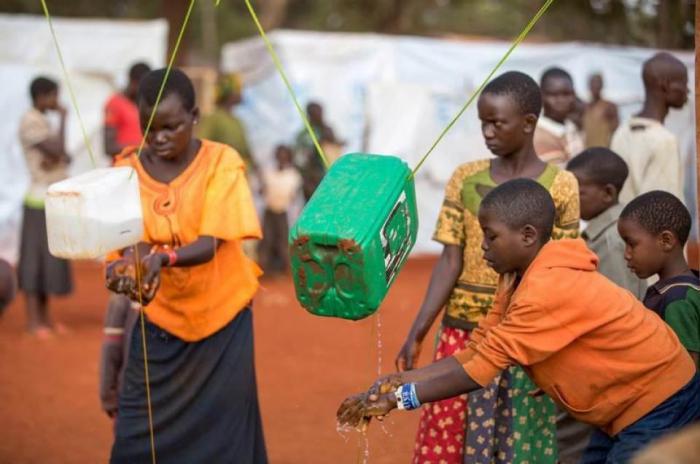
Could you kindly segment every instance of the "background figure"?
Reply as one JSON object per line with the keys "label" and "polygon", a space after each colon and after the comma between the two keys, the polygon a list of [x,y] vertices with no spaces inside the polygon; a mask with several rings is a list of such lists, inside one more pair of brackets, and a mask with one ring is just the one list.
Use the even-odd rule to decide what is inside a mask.
{"label": "background figure", "polygon": [[572,111],[568,117],[574,124],[578,132],[581,139],[583,139],[584,123],[584,116],[586,109],[586,103],[582,99],[575,95],[575,100],[574,107]]}
{"label": "background figure", "polygon": [[668,192],[660,191],[652,191],[641,195],[627,205],[621,213],[618,229],[626,244],[625,257],[630,268],[642,279],[658,276],[658,281],[648,289],[643,301],[645,307],[657,313],[675,332],[683,346],[687,349],[697,367],[700,357],[700,276],[698,272],[690,269],[684,253],[684,248],[690,232],[692,222],[690,213],[680,200]]}
{"label": "background figure", "polygon": [[534,137],[535,151],[543,161],[553,163],[564,169],[567,161],[583,149],[583,142],[576,126],[570,119],[570,115],[575,111],[576,97],[572,78],[569,73],[560,68],[550,68],[543,73],[540,83],[543,107],[543,115],[539,118]]}
{"label": "background figure", "polygon": [[625,205],[619,203],[619,193],[628,175],[628,169],[624,161],[616,154],[609,149],[602,147],[594,147],[584,151],[569,162],[566,168],[574,174],[578,182],[581,214],[581,219],[588,222],[582,235],[587,245],[599,258],[598,271],[616,284],[630,291],[641,301],[644,297],[647,288],[646,281],[638,278],[628,267],[624,257],[625,244],[617,229],[619,217]]}
{"label": "background figure", "polygon": [[587,105],[583,117],[583,129],[585,136],[585,147],[609,147],[613,133],[617,128],[619,124],[618,110],[615,104],[602,98],[602,91],[604,82],[601,74],[597,73],[590,76],[589,81],[589,88],[591,96],[591,100]]}
{"label": "background figure", "polygon": [[132,303],[128,297],[115,293],[111,293],[104,324],[104,335],[101,352],[100,367],[99,392],[102,410],[111,418],[115,419],[118,413],[118,396],[121,389],[126,362],[128,358],[131,335],[139,316],[138,305]]}
{"label": "background figure", "polygon": [[618,128],[612,139],[611,148],[625,160],[629,168],[630,174],[621,193],[621,202],[628,203],[641,194],[654,190],[663,190],[683,199],[683,176],[680,153],[677,140],[674,134],[663,125],[670,108],[682,108],[687,101],[688,87],[687,69],[680,60],[665,52],[655,55],[644,63],[642,74],[645,91],[645,100],[642,110]]}
{"label": "background figure", "polygon": [[281,145],[276,148],[275,156],[277,164],[274,169],[265,170],[262,175],[265,210],[263,222],[263,238],[260,243],[259,252],[260,263],[266,273],[286,272],[289,264],[288,249],[288,238],[289,230],[288,217],[289,207],[297,195],[302,183],[301,176],[292,163],[293,153],[289,147]]}
{"label": "background figure", "polygon": [[216,91],[216,108],[212,113],[203,117],[199,124],[197,132],[198,137],[229,145],[237,151],[245,163],[248,171],[252,171],[257,175],[258,167],[253,157],[248,144],[245,128],[241,120],[233,114],[234,108],[242,102],[240,76],[233,74],[219,76]]}
{"label": "background figure", "polygon": [[6,261],[0,258],[0,315],[1,317],[5,309],[13,300],[16,292],[15,272],[11,265]]}
{"label": "background figure", "polygon": [[119,154],[128,146],[140,145],[142,134],[136,100],[138,88],[141,78],[151,70],[147,64],[139,62],[131,66],[128,75],[128,84],[122,92],[116,93],[108,100],[105,106],[104,135],[104,145],[105,153],[112,158]]}
{"label": "background figure", "polygon": [[[69,265],[67,261],[52,256],[49,252],[44,203],[48,186],[67,177],[67,170],[70,160],[65,150],[65,131],[66,111],[58,102],[58,86],[56,82],[44,77],[38,77],[31,82],[30,90],[33,106],[25,113],[20,122],[19,135],[30,177],[30,185],[24,201],[24,211],[21,236],[20,256],[18,267],[19,287],[26,295],[28,330],[40,338],[45,338],[51,335],[54,326],[48,314],[48,295],[64,295],[71,292],[72,286]],[[57,132],[52,128],[46,114],[50,111],[57,111],[60,116],[60,126]]]}
{"label": "background figure", "polygon": [[[234,115],[233,110],[242,102],[241,89],[241,77],[236,74],[226,74],[219,77],[216,88],[216,108],[212,113],[203,117],[198,125],[197,134],[199,138],[206,139],[225,144],[234,148],[244,161],[247,173],[252,172],[255,176],[259,176],[259,168],[252,154],[247,140],[245,127],[240,119]],[[253,260],[258,261],[257,250],[259,241],[250,239],[243,242],[243,248],[246,255]]]}
{"label": "background figure", "polygon": [[[296,164],[301,174],[303,183],[302,188],[305,201],[308,202],[315,190],[321,182],[326,170],[320,157],[306,128],[302,128],[296,138],[296,145],[297,159]],[[311,126],[319,142],[322,146],[326,144],[339,145],[332,128],[325,123],[323,113],[323,108],[319,103],[311,102],[307,106],[307,115]]]}

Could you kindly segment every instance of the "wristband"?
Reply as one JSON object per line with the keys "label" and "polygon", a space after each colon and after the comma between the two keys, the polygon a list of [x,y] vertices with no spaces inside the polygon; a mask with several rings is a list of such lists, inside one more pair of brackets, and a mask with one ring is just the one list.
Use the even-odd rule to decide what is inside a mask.
{"label": "wristband", "polygon": [[394,393],[396,401],[397,409],[401,410],[405,410],[407,408],[406,407],[403,400],[402,391],[402,386],[399,386],[395,391]]}
{"label": "wristband", "polygon": [[409,384],[404,384],[398,387],[394,393],[396,398],[397,408],[403,410],[413,410],[419,408],[421,404],[417,396],[415,383],[407,383]]}
{"label": "wristband", "polygon": [[175,265],[178,259],[177,253],[172,249],[167,249],[165,251],[168,257],[168,260],[167,267],[171,267]]}

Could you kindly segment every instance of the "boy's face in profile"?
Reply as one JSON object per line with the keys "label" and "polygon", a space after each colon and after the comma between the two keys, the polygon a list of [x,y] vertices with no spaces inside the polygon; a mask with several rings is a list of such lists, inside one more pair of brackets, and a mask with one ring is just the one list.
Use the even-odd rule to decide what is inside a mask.
{"label": "boy's face in profile", "polygon": [[580,210],[581,220],[589,221],[602,213],[615,203],[617,199],[617,193],[614,186],[610,185],[601,185],[593,181],[586,173],[579,170],[571,170],[578,182],[579,186]]}
{"label": "boy's face in profile", "polygon": [[621,218],[618,223],[618,230],[626,245],[624,257],[630,270],[641,279],[646,279],[656,274],[662,269],[665,258],[664,242],[660,236],[656,236],[645,229],[633,219],[627,218]]}
{"label": "boy's face in profile", "polygon": [[482,132],[486,145],[490,152],[499,157],[509,155],[521,149],[533,135],[537,119],[536,115],[524,114],[513,97],[507,94],[497,94],[483,93],[477,103]]}
{"label": "boy's face in profile", "polygon": [[483,234],[482,249],[484,253],[484,259],[490,267],[500,274],[523,271],[528,265],[531,251],[527,245],[529,241],[522,231],[511,229],[493,210],[481,208],[478,217]]}
{"label": "boy's face in profile", "polygon": [[576,98],[572,81],[564,77],[548,77],[544,82],[541,89],[542,93],[544,112],[547,117],[559,122],[564,122],[570,114],[575,110]]}
{"label": "boy's face in profile", "polygon": [[687,71],[683,68],[674,73],[670,78],[668,82],[666,91],[667,93],[667,100],[670,107],[678,109],[682,108],[686,104],[688,97],[688,78]]}

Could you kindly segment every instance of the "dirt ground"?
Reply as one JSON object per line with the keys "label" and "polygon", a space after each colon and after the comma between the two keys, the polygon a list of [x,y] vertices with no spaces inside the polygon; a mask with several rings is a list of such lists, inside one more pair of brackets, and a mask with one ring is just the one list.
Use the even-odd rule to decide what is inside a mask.
{"label": "dirt ground", "polygon": [[[306,313],[296,302],[291,280],[283,278],[265,280],[255,302],[254,310],[258,382],[268,452],[271,464],[363,463],[364,438],[354,433],[344,438],[336,432],[334,414],[341,400],[347,395],[365,389],[377,376],[379,358],[383,372],[393,371],[393,361],[414,316],[426,287],[432,263],[431,259],[416,259],[408,262],[381,308],[381,351],[378,347],[376,316],[357,322],[320,318]],[[100,410],[98,396],[98,369],[102,322],[107,296],[102,284],[100,264],[82,262],[74,265],[76,290],[70,298],[56,299],[52,306],[54,317],[70,329],[70,333],[47,341],[38,341],[25,334],[23,301],[21,296],[8,308],[0,324],[0,463],[16,464],[47,463],[95,464],[107,461],[111,444],[111,422]],[[372,423],[368,434],[369,456],[367,462],[374,464],[407,463],[410,459],[418,418],[418,413],[394,413],[384,428]],[[428,342],[422,354],[424,364],[432,353],[432,346]]]}

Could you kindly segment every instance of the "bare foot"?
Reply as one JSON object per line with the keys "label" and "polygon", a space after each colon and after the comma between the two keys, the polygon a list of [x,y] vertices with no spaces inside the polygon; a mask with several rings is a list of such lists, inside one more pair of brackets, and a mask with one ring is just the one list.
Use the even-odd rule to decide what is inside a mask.
{"label": "bare foot", "polygon": [[48,340],[54,338],[54,334],[52,330],[48,327],[44,326],[40,326],[30,331],[30,334],[39,340]]}
{"label": "bare foot", "polygon": [[53,326],[53,331],[58,335],[66,335],[71,333],[71,331],[68,327],[61,323],[54,323]]}

